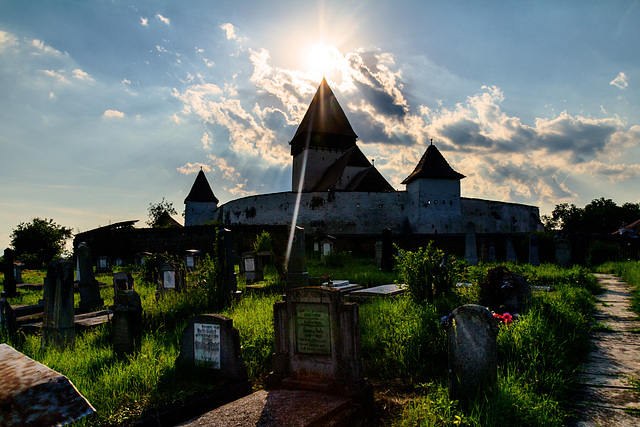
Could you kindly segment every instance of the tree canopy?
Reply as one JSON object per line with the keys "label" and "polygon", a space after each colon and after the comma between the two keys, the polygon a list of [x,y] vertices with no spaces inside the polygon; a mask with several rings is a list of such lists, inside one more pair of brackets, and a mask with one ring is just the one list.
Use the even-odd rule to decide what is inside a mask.
{"label": "tree canopy", "polygon": [[640,203],[625,203],[620,206],[610,199],[603,198],[593,200],[583,208],[576,207],[574,204],[563,203],[556,206],[550,216],[543,216],[543,221],[547,230],[557,230],[568,234],[575,233],[612,233],[622,227],[640,219]]}
{"label": "tree canopy", "polygon": [[148,216],[149,220],[146,222],[148,226],[155,227],[162,227],[161,220],[166,214],[171,215],[177,215],[177,212],[173,206],[173,203],[165,200],[164,196],[161,201],[157,203],[150,203],[148,209]]}
{"label": "tree canopy", "polygon": [[59,256],[63,253],[66,240],[72,236],[72,229],[63,226],[56,223],[51,219],[44,219],[36,217],[29,222],[21,222],[12,232],[11,237],[11,245],[15,252],[16,257],[21,259],[29,263],[33,263],[35,267],[39,267]]}

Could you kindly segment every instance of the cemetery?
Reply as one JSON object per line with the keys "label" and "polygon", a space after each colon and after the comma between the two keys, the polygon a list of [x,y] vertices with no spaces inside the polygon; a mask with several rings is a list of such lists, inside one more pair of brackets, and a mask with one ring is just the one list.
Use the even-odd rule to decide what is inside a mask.
{"label": "cemetery", "polygon": [[[446,253],[431,243],[417,250],[405,250],[394,242],[375,256],[364,258],[333,250],[321,258],[305,248],[303,229],[298,230],[284,278],[276,264],[281,254],[256,251],[234,251],[233,234],[221,228],[212,237],[212,250],[187,262],[183,254],[147,254],[144,264],[105,265],[88,245],[77,245],[75,260],[53,260],[46,270],[23,270],[19,277],[5,265],[1,276],[5,298],[0,300],[0,350],[26,366],[43,366],[34,371],[34,384],[49,375],[58,379],[78,403],[72,411],[51,406],[49,413],[80,425],[208,425],[214,420],[221,425],[321,425],[497,425],[505,422],[517,425],[566,425],[580,415],[575,373],[588,359],[591,334],[607,330],[592,314],[603,286],[585,267],[559,263],[488,262],[480,255],[478,265]],[[25,382],[0,394],[4,425],[26,413],[15,405],[38,389]],[[637,261],[601,265],[598,271],[615,273],[638,285],[640,275]],[[2,376],[16,374],[14,365],[1,366]],[[566,257],[566,244],[560,244],[560,258]]]}

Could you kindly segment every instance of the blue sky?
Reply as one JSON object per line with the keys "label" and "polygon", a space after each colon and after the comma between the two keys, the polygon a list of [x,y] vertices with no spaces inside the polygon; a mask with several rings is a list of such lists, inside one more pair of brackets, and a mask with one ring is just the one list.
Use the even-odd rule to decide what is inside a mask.
{"label": "blue sky", "polygon": [[637,1],[338,1],[303,2],[295,1],[40,1],[0,0],[0,247],[8,247],[10,232],[19,223],[37,217],[51,218],[77,232],[120,221],[138,219],[143,227],[149,204],[167,198],[180,213],[196,174],[202,167],[221,203],[247,195],[291,190],[291,159],[288,145],[322,77],[326,76],[359,138],[359,146],[395,188],[410,174],[431,138],[455,169],[468,177],[462,180],[462,196],[534,204],[545,214],[562,201],[582,206],[602,196],[618,202],[640,202],[640,107],[640,7]]}

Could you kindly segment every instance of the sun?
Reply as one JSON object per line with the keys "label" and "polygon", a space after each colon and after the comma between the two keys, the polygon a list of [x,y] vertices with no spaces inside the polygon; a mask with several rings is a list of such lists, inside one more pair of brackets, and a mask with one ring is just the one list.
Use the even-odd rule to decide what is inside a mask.
{"label": "sun", "polygon": [[314,80],[319,80],[323,77],[339,73],[342,69],[346,60],[335,45],[319,42],[307,46],[304,51],[306,73]]}

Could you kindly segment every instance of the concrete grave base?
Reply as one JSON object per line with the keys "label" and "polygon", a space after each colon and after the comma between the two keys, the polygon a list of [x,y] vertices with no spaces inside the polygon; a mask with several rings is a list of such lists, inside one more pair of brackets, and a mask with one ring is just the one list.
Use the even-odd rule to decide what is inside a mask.
{"label": "concrete grave base", "polygon": [[192,427],[203,426],[300,426],[355,426],[363,424],[366,415],[364,407],[356,404],[349,398],[316,392],[295,390],[261,390],[243,398],[227,404],[180,425]]}

